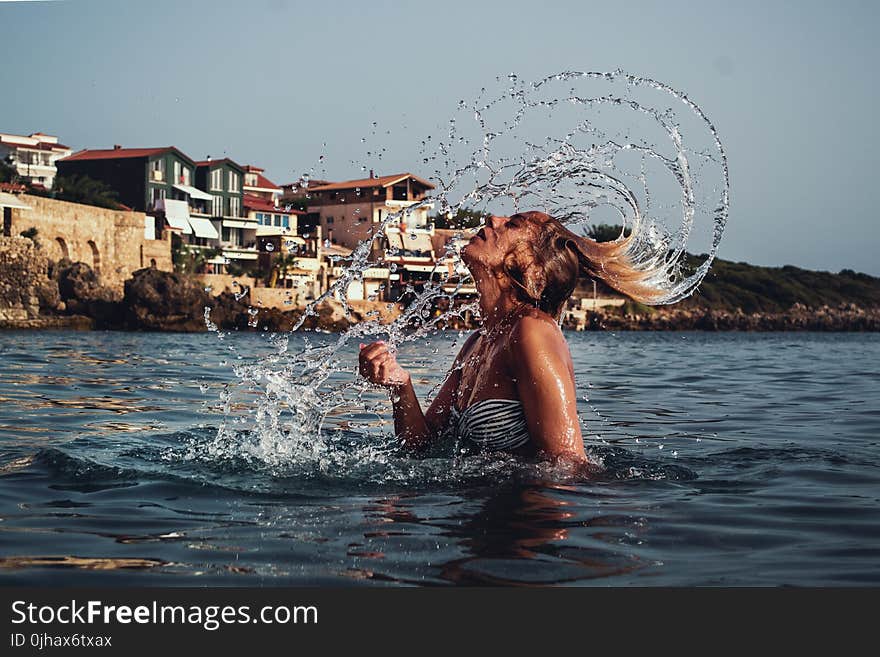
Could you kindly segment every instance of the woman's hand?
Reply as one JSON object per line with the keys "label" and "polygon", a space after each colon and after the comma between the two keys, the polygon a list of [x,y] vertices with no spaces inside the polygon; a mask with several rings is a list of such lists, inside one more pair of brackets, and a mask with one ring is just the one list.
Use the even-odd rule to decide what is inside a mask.
{"label": "woman's hand", "polygon": [[384,341],[378,341],[368,345],[360,344],[359,369],[361,375],[369,381],[374,384],[389,388],[397,388],[407,384],[410,380],[410,376],[398,363],[394,354]]}

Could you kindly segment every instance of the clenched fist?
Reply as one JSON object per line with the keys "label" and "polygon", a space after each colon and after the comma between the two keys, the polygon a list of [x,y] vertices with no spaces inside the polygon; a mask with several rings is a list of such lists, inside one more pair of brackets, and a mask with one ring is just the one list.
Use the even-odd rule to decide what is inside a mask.
{"label": "clenched fist", "polygon": [[395,356],[384,341],[379,341],[366,345],[360,344],[359,365],[360,374],[369,381],[374,384],[390,388],[394,388],[407,384],[410,379],[409,375],[397,362]]}

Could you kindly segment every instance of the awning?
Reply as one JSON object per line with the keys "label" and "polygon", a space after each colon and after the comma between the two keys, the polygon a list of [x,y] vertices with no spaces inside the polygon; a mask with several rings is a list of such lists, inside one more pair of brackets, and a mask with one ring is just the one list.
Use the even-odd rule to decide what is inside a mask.
{"label": "awning", "polygon": [[14,195],[7,193],[0,192],[0,207],[6,207],[16,209],[31,210],[32,208],[24,204]]}
{"label": "awning", "polygon": [[218,239],[219,235],[215,227],[209,219],[194,217],[190,216],[189,221],[196,236],[199,237],[211,239]]}
{"label": "awning", "polygon": [[192,234],[192,229],[190,223],[190,218],[188,205],[185,201],[166,199],[159,200],[158,206],[164,210],[166,222],[173,228],[180,230],[185,234]]}
{"label": "awning", "polygon": [[174,184],[173,187],[178,190],[188,194],[191,198],[209,201],[213,199],[211,195],[203,191],[189,185],[181,184]]}
{"label": "awning", "polygon": [[235,228],[256,229],[259,225],[256,221],[250,222],[237,220],[233,220],[223,219],[223,227],[228,228]]}

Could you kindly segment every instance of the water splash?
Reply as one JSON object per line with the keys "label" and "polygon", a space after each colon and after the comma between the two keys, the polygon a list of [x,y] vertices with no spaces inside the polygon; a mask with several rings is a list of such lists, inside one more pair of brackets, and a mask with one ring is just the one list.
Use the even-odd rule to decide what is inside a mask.
{"label": "water splash", "polygon": [[[461,100],[442,131],[418,139],[420,162],[437,188],[433,196],[384,216],[367,239],[337,263],[344,271],[331,287],[308,305],[292,332],[299,332],[327,299],[337,299],[347,317],[353,313],[347,295],[350,284],[363,278],[367,268],[389,265],[374,244],[382,244],[388,229],[412,218],[416,210],[433,208],[450,217],[463,208],[499,214],[535,209],[555,216],[576,233],[585,234],[592,225],[602,223],[622,225],[620,239],[631,232],[626,254],[635,267],[652,273],[646,283],[664,291],[656,303],[675,303],[693,292],[707,272],[716,253],[728,217],[729,175],[726,155],[716,129],[700,107],[685,94],[664,83],[619,71],[609,73],[568,71],[527,84],[514,74],[497,78],[499,91],[483,88],[473,101]],[[457,294],[466,283],[457,253],[466,236],[461,231],[438,259],[457,263],[451,267],[436,265],[424,285],[404,289],[408,302],[399,318],[387,325],[372,317],[335,336],[316,334],[300,351],[289,351],[288,335],[271,337],[272,352],[256,362],[244,360],[227,340],[237,381],[221,394],[217,409],[226,417],[208,451],[215,456],[240,454],[275,467],[306,460],[324,471],[348,466],[324,426],[329,417],[361,430],[365,441],[356,457],[385,467],[393,456],[388,447],[387,399],[357,376],[352,344],[379,336],[399,351],[413,345],[412,359],[435,362],[430,336],[467,312],[478,313],[476,303],[461,303]],[[366,144],[368,161],[357,163],[362,171],[381,162],[386,146]],[[314,166],[300,177],[304,188],[317,170]],[[322,151],[317,165],[324,176],[328,162]],[[205,313],[208,328],[224,336]],[[373,121],[370,140],[382,132]],[[686,257],[686,249],[703,253],[697,257]]]}

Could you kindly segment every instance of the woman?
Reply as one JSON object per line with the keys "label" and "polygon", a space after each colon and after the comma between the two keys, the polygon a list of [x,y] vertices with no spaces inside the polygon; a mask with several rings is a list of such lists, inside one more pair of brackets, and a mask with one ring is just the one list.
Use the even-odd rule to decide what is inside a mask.
{"label": "woman", "polygon": [[576,391],[572,360],[557,321],[581,274],[596,277],[637,300],[649,302],[662,293],[644,282],[650,273],[633,268],[625,256],[629,238],[603,243],[577,236],[552,217],[539,212],[528,212],[506,217],[491,217],[462,250],[462,259],[474,276],[484,328],[471,336],[462,347],[445,382],[427,412],[423,413],[407,372],[398,364],[393,351],[382,341],[360,346],[360,373],[371,382],[391,390],[396,433],[407,448],[422,449],[448,435],[483,449],[588,464],[576,409]]}

